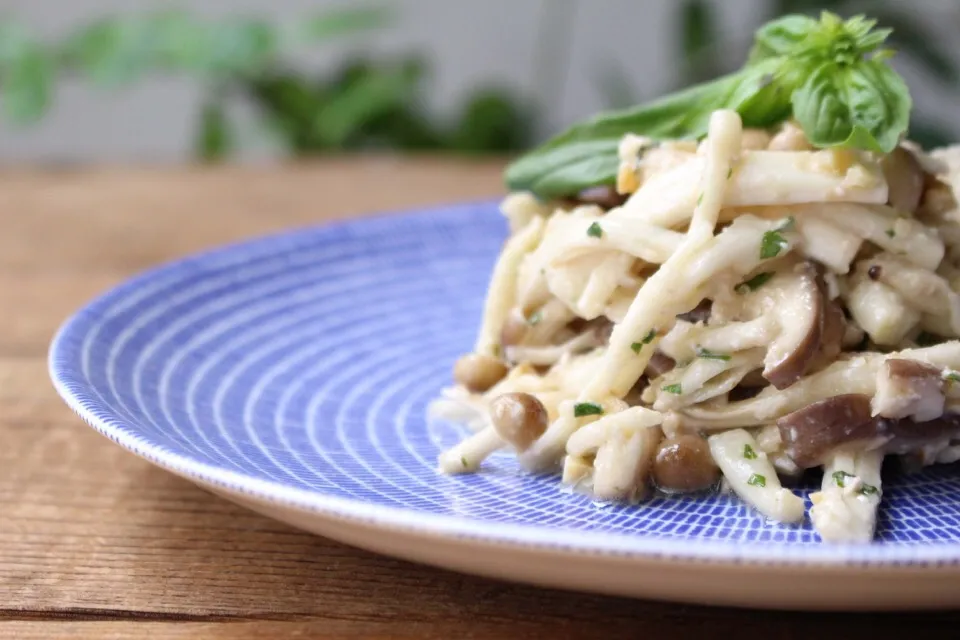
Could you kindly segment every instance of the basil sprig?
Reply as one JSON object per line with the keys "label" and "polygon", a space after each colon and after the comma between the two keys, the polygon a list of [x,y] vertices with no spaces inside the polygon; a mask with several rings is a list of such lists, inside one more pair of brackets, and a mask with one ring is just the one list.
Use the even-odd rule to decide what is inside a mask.
{"label": "basil sprig", "polygon": [[912,104],[909,91],[901,77],[885,63],[892,53],[881,47],[891,30],[875,28],[875,21],[858,16],[845,21],[826,11],[819,20],[799,15],[786,15],[759,28],[746,66],[742,70],[630,109],[604,113],[576,125],[514,162],[506,171],[506,182],[512,191],[526,190],[546,199],[573,195],[589,187],[615,183],[619,163],[617,151],[621,138],[628,132],[656,139],[696,139],[706,135],[710,114],[717,109],[736,109],[746,127],[768,128],[793,116],[815,147],[844,146],[880,152],[891,152],[906,129]]}

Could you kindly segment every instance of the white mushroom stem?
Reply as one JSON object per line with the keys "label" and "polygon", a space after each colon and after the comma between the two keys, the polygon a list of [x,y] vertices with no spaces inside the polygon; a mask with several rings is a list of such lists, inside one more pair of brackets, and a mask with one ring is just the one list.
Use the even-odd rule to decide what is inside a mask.
{"label": "white mushroom stem", "polygon": [[891,358],[912,359],[942,367],[960,370],[960,341],[950,341],[931,347],[919,349],[908,349],[887,354],[866,353],[836,362],[819,372],[806,376],[802,380],[782,391],[771,388],[766,389],[754,398],[717,407],[709,406],[692,406],[684,408],[676,414],[680,426],[707,430],[744,427],[761,426],[817,401],[843,393],[854,393],[872,396],[876,391],[876,375],[885,360]]}
{"label": "white mushroom stem", "polygon": [[880,501],[880,471],[883,455],[880,450],[858,452],[836,452],[824,467],[822,490],[810,496],[813,503],[810,514],[813,525],[824,541],[833,542],[870,542],[874,536],[878,506]]}
{"label": "white mushroom stem", "polygon": [[593,494],[597,499],[617,500],[638,498],[645,493],[647,485],[646,481],[657,446],[662,437],[661,429],[654,427],[649,427],[631,432],[617,432],[597,450],[593,466]]}
{"label": "white mushroom stem", "polygon": [[564,482],[579,483],[587,475],[583,468],[583,461],[590,455],[594,456],[592,475],[592,491],[594,496],[601,499],[634,499],[646,490],[646,481],[656,448],[662,436],[659,426],[663,417],[657,412],[641,407],[634,407],[603,417],[578,430],[567,442],[567,455],[564,466]]}
{"label": "white mushroom stem", "polygon": [[481,430],[440,455],[438,459],[440,473],[448,474],[469,473],[476,471],[480,464],[490,455],[501,448],[506,444],[493,426],[488,426]]}
{"label": "white mushroom stem", "polygon": [[708,441],[712,455],[732,489],[746,502],[771,519],[787,523],[793,523],[801,521],[805,512],[803,500],[781,485],[774,467],[752,436],[745,429],[738,429],[710,436]]}

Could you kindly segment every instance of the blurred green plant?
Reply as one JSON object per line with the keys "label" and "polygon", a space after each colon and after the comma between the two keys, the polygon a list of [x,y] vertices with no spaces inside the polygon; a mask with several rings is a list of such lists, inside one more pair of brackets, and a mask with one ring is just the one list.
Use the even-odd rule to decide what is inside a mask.
{"label": "blurred green plant", "polygon": [[387,25],[393,15],[381,8],[353,8],[324,13],[285,26],[247,17],[205,22],[181,11],[166,11],[142,16],[102,19],[56,42],[42,42],[16,21],[0,21],[0,92],[6,117],[22,126],[41,120],[52,104],[58,79],[75,74],[104,89],[128,86],[150,73],[187,74],[200,79],[205,93],[197,124],[196,155],[206,160],[221,160],[237,148],[239,132],[229,116],[231,102],[246,97],[291,155],[308,155],[355,149],[448,150],[470,153],[505,152],[524,148],[531,140],[533,111],[508,91],[494,87],[480,88],[470,95],[452,121],[444,122],[430,114],[424,106],[423,80],[428,68],[417,55],[385,62],[369,58],[348,60],[329,77],[316,78],[294,67],[289,59],[297,50]]}
{"label": "blurred green plant", "polygon": [[[757,12],[756,26],[779,15],[798,13],[817,16],[825,9],[846,17],[861,13],[877,20],[880,26],[892,28],[893,32],[887,43],[925,71],[933,79],[952,92],[960,92],[960,64],[946,43],[915,17],[916,9],[913,3],[897,0],[769,0],[767,13]],[[679,54],[683,59],[681,85],[703,81],[734,69],[745,55],[750,42],[732,43],[722,36],[722,29],[718,27],[716,14],[718,3],[707,0],[682,0],[678,5],[679,27]],[[914,108],[910,129],[910,138],[928,147],[949,144],[957,139],[958,132],[946,124],[935,121],[920,108]]]}

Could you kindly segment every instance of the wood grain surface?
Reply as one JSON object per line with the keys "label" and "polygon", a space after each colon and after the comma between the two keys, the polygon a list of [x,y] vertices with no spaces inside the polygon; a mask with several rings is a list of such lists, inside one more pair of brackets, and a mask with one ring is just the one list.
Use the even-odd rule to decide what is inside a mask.
{"label": "wood grain surface", "polygon": [[77,306],[136,271],[206,247],[277,230],[376,211],[497,195],[500,189],[498,163],[420,159],[356,158],[303,166],[258,168],[151,170],[110,169],[53,173],[0,172],[0,638],[428,638],[708,638],[748,634],[768,639],[820,637],[952,637],[960,616],[948,613],[916,615],[785,614],[662,604],[545,590],[465,576],[374,555],[298,531],[246,511],[133,457],[87,428],[56,396],[46,376],[45,351],[56,326]]}

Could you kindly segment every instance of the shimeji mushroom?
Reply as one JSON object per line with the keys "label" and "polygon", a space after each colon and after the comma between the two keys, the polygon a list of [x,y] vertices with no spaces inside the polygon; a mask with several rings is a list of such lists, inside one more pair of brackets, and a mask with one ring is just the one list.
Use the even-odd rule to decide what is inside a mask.
{"label": "shimeji mushroom", "polygon": [[699,491],[710,488],[716,484],[720,476],[719,470],[711,455],[707,441],[699,435],[681,434],[663,440],[658,447],[653,466],[653,479],[658,488],[669,493],[675,492],[680,493]]}
{"label": "shimeji mushroom", "polygon": [[815,266],[809,262],[802,262],[791,271],[778,274],[762,289],[763,294],[770,297],[771,305],[768,310],[776,319],[781,331],[770,344],[764,359],[763,376],[778,389],[786,388],[801,378],[819,351],[826,304],[823,293],[817,282]]}
{"label": "shimeji mushroom", "polygon": [[927,176],[921,163],[913,153],[899,145],[898,147],[879,161],[888,186],[888,204],[900,213],[907,215],[913,215],[920,203],[923,195]]}
{"label": "shimeji mushroom", "polygon": [[943,415],[945,403],[943,374],[940,368],[914,360],[891,358],[885,361],[877,376],[877,391],[872,401],[873,414],[888,418],[911,418],[920,422],[932,420]]}
{"label": "shimeji mushroom", "polygon": [[873,450],[858,452],[839,452],[832,454],[825,465],[821,491],[811,494],[812,505],[810,516],[815,528],[823,540],[830,542],[870,542],[874,537],[877,510],[880,500],[880,472],[883,456],[883,451]]}
{"label": "shimeji mushroom", "polygon": [[843,394],[816,402],[782,417],[777,421],[785,451],[800,468],[808,468],[827,463],[832,455],[841,448],[849,449],[854,442],[864,447],[895,454],[905,454],[921,450],[926,446],[949,441],[960,433],[960,415],[944,414],[930,420],[920,422],[905,418],[893,419],[871,415],[871,397],[863,394]]}
{"label": "shimeji mushroom", "polygon": [[491,425],[443,453],[439,458],[440,472],[451,474],[475,471],[486,457],[504,446],[509,445],[519,453],[525,451],[545,430],[549,421],[547,411],[541,402],[533,395],[526,393],[506,393],[494,399],[490,406]]}
{"label": "shimeji mushroom", "polygon": [[599,499],[616,500],[628,500],[638,498],[644,493],[653,458],[662,435],[659,425],[663,421],[660,413],[641,407],[633,407],[606,415],[576,431],[568,440],[566,448],[567,455],[564,461],[564,478],[566,482],[574,484],[586,481],[592,483],[592,494]]}
{"label": "shimeji mushroom", "polygon": [[755,439],[744,429],[736,429],[709,436],[708,441],[711,453],[721,470],[730,487],[746,502],[753,505],[764,515],[774,520],[787,523],[799,522],[804,516],[804,503],[802,499],[781,485],[775,469],[765,453],[761,451]]}

